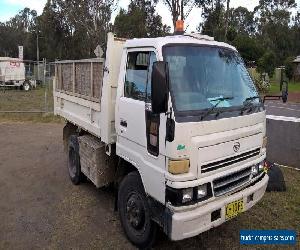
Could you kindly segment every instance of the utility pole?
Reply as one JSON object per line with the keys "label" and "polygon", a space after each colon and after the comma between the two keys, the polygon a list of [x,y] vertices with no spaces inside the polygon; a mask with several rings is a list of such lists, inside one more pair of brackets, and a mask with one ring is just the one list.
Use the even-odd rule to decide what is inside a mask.
{"label": "utility pole", "polygon": [[37,32],[36,33],[36,42],[37,46],[36,50],[37,48],[36,54],[37,52],[37,80],[39,80],[39,44],[38,29],[38,25],[36,25]]}

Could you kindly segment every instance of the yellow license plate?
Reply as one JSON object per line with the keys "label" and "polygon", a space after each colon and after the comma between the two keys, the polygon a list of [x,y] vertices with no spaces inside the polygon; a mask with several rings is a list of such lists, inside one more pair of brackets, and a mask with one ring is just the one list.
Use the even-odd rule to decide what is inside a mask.
{"label": "yellow license plate", "polygon": [[244,208],[244,204],[242,199],[230,203],[226,205],[225,218],[227,220],[231,219],[235,217],[239,214],[243,212]]}

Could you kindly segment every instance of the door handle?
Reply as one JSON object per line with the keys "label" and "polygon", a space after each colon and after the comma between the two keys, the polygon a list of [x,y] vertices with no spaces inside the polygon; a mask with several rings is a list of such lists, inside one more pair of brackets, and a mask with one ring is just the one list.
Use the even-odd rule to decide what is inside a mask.
{"label": "door handle", "polygon": [[122,127],[127,127],[127,121],[123,120],[122,121],[121,119],[120,124]]}

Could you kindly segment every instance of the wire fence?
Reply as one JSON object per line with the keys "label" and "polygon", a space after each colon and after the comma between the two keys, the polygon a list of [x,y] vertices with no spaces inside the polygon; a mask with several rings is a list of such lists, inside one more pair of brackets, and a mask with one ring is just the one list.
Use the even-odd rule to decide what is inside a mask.
{"label": "wire fence", "polygon": [[53,113],[53,93],[52,89],[53,85],[53,79],[55,72],[55,68],[54,63],[48,62],[45,59],[39,62],[33,61],[20,61],[19,59],[7,58],[0,58],[0,114],[9,113]]}

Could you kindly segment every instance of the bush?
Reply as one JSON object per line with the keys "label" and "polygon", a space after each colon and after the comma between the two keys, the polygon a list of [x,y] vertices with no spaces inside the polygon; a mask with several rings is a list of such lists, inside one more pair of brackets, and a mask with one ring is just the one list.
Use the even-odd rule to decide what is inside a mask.
{"label": "bush", "polygon": [[265,93],[269,91],[270,87],[269,78],[267,74],[263,73],[264,74],[259,74],[255,68],[248,68],[249,73],[251,76],[257,88],[260,93]]}
{"label": "bush", "polygon": [[254,77],[253,79],[255,84],[257,88],[260,93],[266,93],[268,92],[270,88],[270,84],[269,81],[260,76],[261,77]]}

